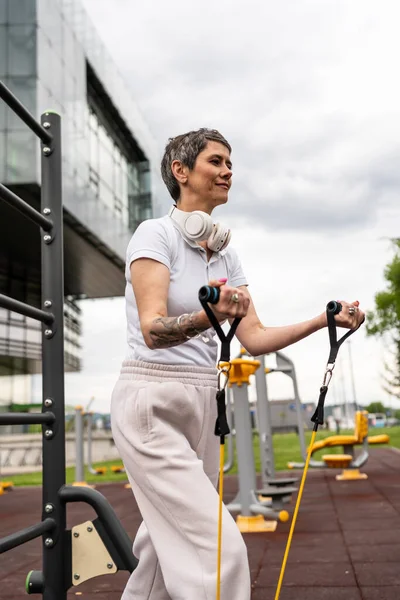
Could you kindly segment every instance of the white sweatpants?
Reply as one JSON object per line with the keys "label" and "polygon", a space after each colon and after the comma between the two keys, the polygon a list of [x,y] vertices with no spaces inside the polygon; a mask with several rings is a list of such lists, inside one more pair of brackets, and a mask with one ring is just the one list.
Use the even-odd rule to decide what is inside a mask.
{"label": "white sweatpants", "polygon": [[[133,552],[140,564],[132,574],[122,596],[122,600],[216,600],[218,501],[219,438],[213,434],[216,417],[216,369],[151,364],[137,361],[125,361],[113,392],[111,410],[112,432],[143,519],[133,546]],[[224,506],[223,518],[221,584],[221,600],[250,600],[250,579],[247,552],[242,536],[228,510]]]}

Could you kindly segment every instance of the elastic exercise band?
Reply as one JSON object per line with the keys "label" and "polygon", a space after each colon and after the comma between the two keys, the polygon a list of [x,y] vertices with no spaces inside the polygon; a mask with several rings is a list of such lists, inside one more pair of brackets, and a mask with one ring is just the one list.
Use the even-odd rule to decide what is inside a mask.
{"label": "elastic exercise band", "polygon": [[350,330],[338,340],[335,320],[334,315],[339,313],[342,309],[342,305],[338,302],[332,301],[327,304],[326,310],[330,345],[330,351],[317,406],[315,411],[311,419],[314,425],[311,441],[308,449],[307,456],[297,500],[282,564],[276,592],[274,600],[279,600],[284,575],[297,518],[302,497],[310,461],[318,427],[324,423],[324,404],[330,381],[332,376],[336,358],[340,347],[343,342],[360,327],[362,323],[354,330]]}

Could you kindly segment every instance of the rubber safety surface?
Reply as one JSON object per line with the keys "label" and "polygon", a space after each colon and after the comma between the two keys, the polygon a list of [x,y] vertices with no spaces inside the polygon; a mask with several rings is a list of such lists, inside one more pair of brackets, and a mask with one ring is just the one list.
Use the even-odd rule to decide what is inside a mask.
{"label": "rubber safety surface", "polygon": [[[368,474],[368,479],[359,481],[335,481],[336,470],[311,470],[308,476],[287,567],[280,600],[400,600],[400,453],[390,448],[370,449],[370,459],[362,471]],[[245,534],[252,576],[252,600],[273,600],[290,523],[279,524],[275,533]],[[41,541],[35,540],[0,556],[0,598],[10,600],[26,600],[25,579],[29,570],[41,568]],[[41,490],[37,488],[18,488],[0,497],[0,537],[35,523],[40,519]],[[129,574],[123,572],[91,580],[70,591],[68,597],[86,600],[119,600]],[[123,525],[133,540],[141,519],[131,491],[124,489],[122,484],[102,485],[97,488],[112,504]],[[68,507],[68,527],[95,517],[92,509],[79,503]],[[235,497],[237,480],[235,476],[225,476],[225,502]],[[295,497],[288,509],[293,511]]]}

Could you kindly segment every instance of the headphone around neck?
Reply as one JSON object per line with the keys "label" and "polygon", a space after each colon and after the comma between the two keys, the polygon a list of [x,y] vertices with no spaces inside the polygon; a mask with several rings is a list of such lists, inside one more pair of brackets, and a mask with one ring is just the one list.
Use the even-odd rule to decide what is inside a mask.
{"label": "headphone around neck", "polygon": [[172,220],[177,223],[185,236],[191,241],[197,242],[207,240],[207,245],[210,250],[217,252],[224,249],[229,243],[231,236],[231,232],[229,228],[218,223],[214,224],[211,218],[207,213],[198,210],[191,212],[186,212],[179,209],[173,204],[168,214]]}

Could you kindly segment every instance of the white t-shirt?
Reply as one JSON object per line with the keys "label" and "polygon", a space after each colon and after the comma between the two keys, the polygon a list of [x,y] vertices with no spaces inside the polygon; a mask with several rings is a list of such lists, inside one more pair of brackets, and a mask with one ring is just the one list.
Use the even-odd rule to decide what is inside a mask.
{"label": "white t-shirt", "polygon": [[215,330],[211,327],[200,337],[193,338],[179,345],[164,349],[151,349],[146,345],[141,331],[136,301],[131,282],[130,264],[138,258],[150,258],[163,264],[170,270],[170,281],[167,304],[168,316],[174,317],[202,309],[198,296],[198,290],[212,279],[228,278],[228,284],[233,287],[248,285],[235,250],[230,246],[219,252],[214,253],[208,263],[206,252],[201,246],[184,238],[181,230],[169,216],[153,219],[142,222],[135,231],[127,248],[125,273],[126,277],[126,305],[128,350],[127,359],[131,359],[161,364],[192,365],[214,368],[217,361],[217,343]]}

